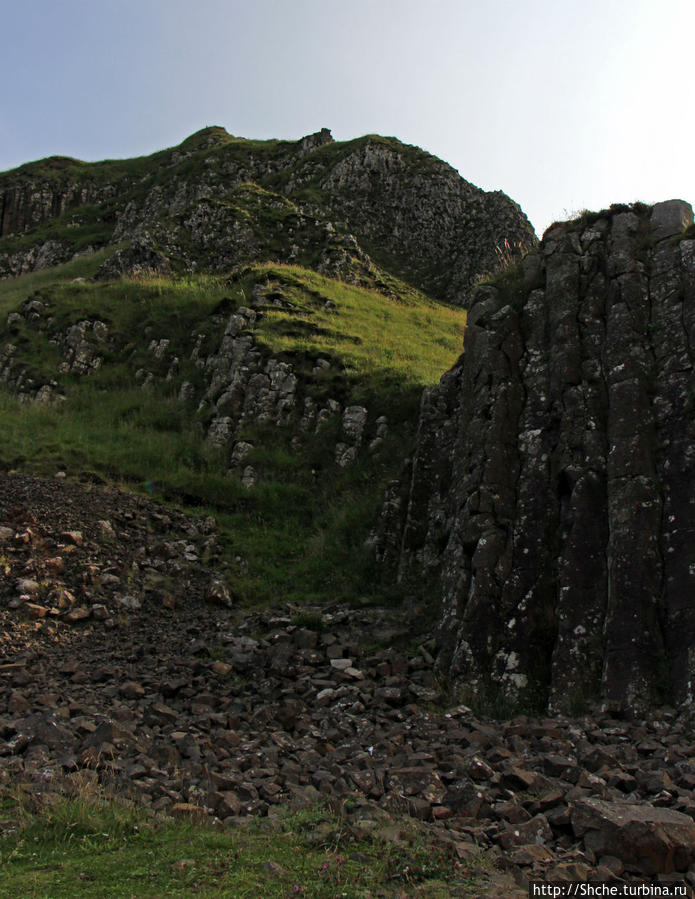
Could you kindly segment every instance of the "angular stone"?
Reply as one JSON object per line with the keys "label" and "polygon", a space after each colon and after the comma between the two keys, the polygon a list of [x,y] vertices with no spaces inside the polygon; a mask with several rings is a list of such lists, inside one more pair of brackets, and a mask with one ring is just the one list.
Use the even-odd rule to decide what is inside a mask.
{"label": "angular stone", "polygon": [[91,616],[91,609],[82,606],[70,610],[64,617],[64,620],[72,624],[76,624],[88,620]]}
{"label": "angular stone", "polygon": [[447,792],[438,774],[425,768],[408,767],[391,770],[389,777],[389,789],[402,796],[417,796],[425,800],[431,805],[440,805]]}
{"label": "angular stone", "polygon": [[46,607],[32,602],[26,602],[24,605],[24,609],[31,618],[38,619],[45,618],[49,611]]}
{"label": "angular stone", "polygon": [[12,691],[7,702],[7,709],[10,714],[15,715],[21,714],[30,708],[31,704],[25,695],[18,691]]}
{"label": "angular stone", "polygon": [[189,733],[181,732],[176,732],[170,733],[169,738],[176,748],[182,757],[196,761],[200,760],[201,756],[200,748],[197,741],[193,735]]}
{"label": "angular stone", "polygon": [[394,707],[398,707],[404,704],[405,698],[403,691],[400,687],[381,687],[376,689],[374,695],[376,699]]}
{"label": "angular stone", "polygon": [[484,802],[484,794],[483,789],[471,781],[463,780],[449,785],[448,789],[443,801],[446,806],[450,808],[456,813],[476,818]]}
{"label": "angular stone", "polygon": [[501,833],[498,838],[501,845],[507,850],[515,846],[520,846],[530,844],[545,845],[551,842],[554,836],[545,815],[539,814],[527,822],[509,826],[506,830]]}
{"label": "angular stone", "polygon": [[337,443],[335,450],[335,461],[340,467],[345,468],[354,463],[357,457],[357,448],[343,443]]}
{"label": "angular stone", "polygon": [[367,418],[368,413],[367,409],[361,406],[349,406],[344,411],[342,424],[344,434],[351,445],[356,446],[361,443],[363,433]]}
{"label": "angular stone", "polygon": [[578,862],[563,862],[545,869],[545,877],[549,880],[556,881],[560,883],[577,882],[585,883],[589,879],[590,871],[589,866],[584,863]]}
{"label": "angular stone", "polygon": [[256,470],[252,465],[248,465],[243,469],[241,483],[245,489],[249,490],[255,486],[259,477]]}
{"label": "angular stone", "polygon": [[682,200],[674,199],[657,203],[653,207],[650,219],[651,226],[658,239],[663,239],[677,235],[683,232],[689,225],[693,224],[693,210],[690,204]]}
{"label": "angular stone", "polygon": [[685,871],[695,858],[695,822],[689,817],[673,810],[642,804],[585,799],[572,803],[571,820],[575,835],[583,838],[586,846],[597,856],[608,855],[618,857],[625,865],[649,875],[672,872],[676,870]]}
{"label": "angular stone", "polygon": [[305,628],[297,628],[292,635],[292,641],[297,648],[308,649],[315,649],[318,644],[318,634],[316,631]]}
{"label": "angular stone", "polygon": [[19,593],[31,596],[34,596],[40,592],[40,585],[36,580],[29,578],[22,578],[17,583],[17,589]]}
{"label": "angular stone", "polygon": [[335,658],[330,660],[331,667],[340,671],[343,671],[352,666],[352,660],[347,658]]}
{"label": "angular stone", "polygon": [[526,867],[542,862],[552,860],[554,856],[551,850],[545,845],[530,844],[523,845],[509,852],[508,857],[510,862],[514,864]]}
{"label": "angular stone", "polygon": [[229,589],[224,581],[217,579],[211,582],[208,589],[206,597],[208,602],[231,608],[233,604]]}
{"label": "angular stone", "polygon": [[226,677],[234,670],[232,665],[230,665],[220,660],[217,660],[211,664],[211,669],[218,677]]}
{"label": "angular stone", "polygon": [[92,748],[102,750],[105,744],[122,748],[132,747],[136,743],[135,736],[132,732],[112,721],[103,721],[90,733],[86,736],[82,744],[83,749]]}
{"label": "angular stone", "polygon": [[532,790],[536,781],[538,776],[535,772],[524,769],[517,766],[509,766],[502,774],[502,785],[513,790]]}
{"label": "angular stone", "polygon": [[146,691],[142,685],[133,681],[126,681],[120,686],[119,691],[124,698],[131,699],[139,699],[145,696]]}

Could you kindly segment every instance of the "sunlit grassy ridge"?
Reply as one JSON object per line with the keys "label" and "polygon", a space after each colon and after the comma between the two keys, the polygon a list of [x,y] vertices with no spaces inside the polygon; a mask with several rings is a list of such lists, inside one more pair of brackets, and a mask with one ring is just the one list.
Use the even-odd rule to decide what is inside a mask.
{"label": "sunlit grassy ridge", "polygon": [[[266,265],[253,267],[255,271],[281,284],[295,307],[291,314],[282,309],[268,309],[260,330],[275,352],[300,350],[337,354],[343,359],[347,369],[369,377],[389,370],[409,383],[424,385],[437,381],[446,367],[461,351],[465,314],[459,309],[432,302],[423,295],[401,284],[399,296],[389,297],[379,292],[338,282],[311,271],[290,266]],[[296,329],[288,331],[283,325],[291,321]],[[298,328],[298,322],[306,323],[304,329]],[[326,307],[326,301],[334,303],[335,307]]]}
{"label": "sunlit grassy ridge", "polygon": [[[95,260],[86,259],[55,270],[0,282],[0,314],[3,320],[30,295],[45,303],[51,332],[20,324],[0,338],[0,347],[10,340],[37,383],[55,380],[66,400],[41,407],[0,393],[1,463],[51,474],[60,466],[73,474],[94,474],[193,508],[211,510],[217,516],[231,567],[229,578],[238,597],[251,601],[338,599],[377,589],[363,543],[376,517],[385,484],[397,474],[405,447],[412,441],[422,387],[435,382],[460,353],[465,312],[435,303],[395,281],[392,296],[342,283],[299,267],[270,264],[248,266],[232,278],[210,275],[74,282],[92,273]],[[229,473],[225,454],[204,440],[211,413],[177,399],[183,380],[203,389],[205,376],[190,360],[194,334],[203,335],[206,352],[214,352],[220,340],[220,308],[229,311],[252,302],[254,291],[261,294],[261,317],[253,333],[262,352],[290,361],[300,381],[295,419],[285,427],[247,425],[238,436],[255,444],[248,461],[258,471],[258,485],[251,490],[242,488],[239,471]],[[305,396],[367,406],[371,421],[385,414],[390,430],[381,454],[373,455],[364,450],[350,468],[340,469],[334,461],[335,443],[340,440],[340,415],[292,447]],[[84,319],[104,321],[108,327],[101,369],[88,376],[56,373],[61,351],[48,339]],[[148,348],[151,340],[169,339],[169,351],[181,360],[177,374],[166,382],[167,362],[157,360]],[[155,372],[154,386],[144,391],[135,376],[139,368]],[[263,291],[281,293],[283,305],[263,304]],[[317,358],[330,360],[330,369],[315,372]]]}

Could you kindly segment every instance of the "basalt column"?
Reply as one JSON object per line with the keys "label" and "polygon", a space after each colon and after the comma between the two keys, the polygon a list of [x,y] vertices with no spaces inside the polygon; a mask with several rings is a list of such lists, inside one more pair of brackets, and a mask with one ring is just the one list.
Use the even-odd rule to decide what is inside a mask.
{"label": "basalt column", "polygon": [[695,667],[695,380],[692,367],[695,342],[695,240],[689,239],[693,210],[680,200],[653,206],[618,207],[549,229],[538,251],[473,293],[463,357],[438,389],[426,396],[397,560],[401,578],[413,577],[425,567],[438,569],[442,587],[439,629],[442,663],[457,681],[557,708],[595,697],[630,709],[661,701],[691,702]]}

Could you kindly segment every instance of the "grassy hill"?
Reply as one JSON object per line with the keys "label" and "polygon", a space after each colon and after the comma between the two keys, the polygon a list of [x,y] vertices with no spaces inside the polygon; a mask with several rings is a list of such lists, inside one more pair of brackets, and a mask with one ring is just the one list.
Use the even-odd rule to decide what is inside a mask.
{"label": "grassy hill", "polygon": [[[251,264],[231,277],[211,275],[128,278],[105,282],[91,279],[103,258],[98,254],[62,267],[0,282],[0,349],[13,346],[10,377],[19,391],[0,393],[0,419],[5,437],[0,448],[0,461],[6,466],[44,473],[66,470],[71,476],[92,476],[124,484],[218,519],[225,536],[230,588],[238,597],[253,602],[288,598],[337,599],[376,589],[363,544],[376,517],[386,483],[396,475],[411,441],[422,387],[434,383],[459,354],[466,313],[433,301],[391,278],[392,296],[334,280],[303,268],[272,263]],[[214,357],[223,322],[250,301],[255,291],[257,323],[245,332],[260,356],[291,366],[297,380],[296,403],[285,423],[264,423],[252,415],[238,422],[235,440],[253,445],[242,467],[230,468],[229,450],[212,444],[207,437],[215,409],[199,405],[206,388],[206,370],[191,357],[196,343]],[[344,410],[355,405],[367,409],[370,423],[385,416],[388,430],[377,450],[361,444],[354,463],[342,468],[334,458],[343,425],[340,412],[306,432],[299,427],[306,402],[319,406],[329,400]],[[97,342],[99,365],[86,371],[65,370],[70,337],[79,323],[98,321],[105,336]],[[256,485],[244,487],[243,472],[250,464],[256,473]],[[48,402],[26,401],[38,395],[43,384],[51,387]],[[166,356],[158,359],[151,346],[168,340]],[[181,399],[184,383],[198,399]],[[143,371],[153,376],[143,384]]]}

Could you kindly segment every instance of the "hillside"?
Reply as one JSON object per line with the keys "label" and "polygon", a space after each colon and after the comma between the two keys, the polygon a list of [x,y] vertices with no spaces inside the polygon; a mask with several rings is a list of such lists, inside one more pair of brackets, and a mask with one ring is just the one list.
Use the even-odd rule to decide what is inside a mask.
{"label": "hillside", "polygon": [[384,890],[410,896],[522,896],[534,880],[614,882],[695,878],[695,801],[690,700],[692,539],[692,209],[682,202],[615,208],[551,228],[540,247],[522,211],[502,193],[484,193],[423,151],[377,135],[337,144],[326,130],[297,141],[249,141],[209,127],[175,147],[142,159],[88,163],[53,157],[0,175],[0,811],[0,849],[13,895],[105,895],[111,870],[122,871],[113,895],[365,895]]}
{"label": "hillside", "polygon": [[225,549],[235,596],[271,602],[290,583],[289,598],[339,596],[381,589],[366,542],[377,508],[377,499],[398,468],[412,437],[422,387],[434,383],[460,351],[466,312],[437,300],[462,302],[474,276],[536,240],[524,215],[505,195],[481,192],[436,158],[392,139],[372,136],[337,144],[326,130],[294,142],[245,140],[208,127],[172,149],[139,159],[93,163],[54,157],[0,175],[0,272],[15,275],[0,281],[0,374],[2,414],[8,436],[0,452],[5,465],[50,473],[60,470],[117,481],[191,508],[213,510],[226,532]]}
{"label": "hillside", "polygon": [[346,142],[334,142],[326,129],[297,141],[255,141],[232,137],[222,128],[206,128],[172,149],[137,159],[91,163],[60,157],[48,158],[0,175],[0,275],[14,275],[68,261],[75,254],[117,244],[121,248],[104,273],[116,274],[144,270],[173,271],[226,271],[239,262],[271,260],[307,266],[351,282],[380,286],[384,271],[437,298],[460,304],[477,274],[497,267],[501,257],[533,246],[536,236],[521,209],[501,192],[486,193],[461,178],[450,166],[417,148],[374,135]]}
{"label": "hillside", "polygon": [[333,280],[306,269],[270,264],[251,265],[230,277],[210,276],[125,278],[109,282],[74,279],[101,264],[98,256],[0,284],[0,305],[4,311],[5,337],[0,344],[0,381],[6,388],[0,401],[5,437],[0,453],[4,465],[53,474],[57,470],[119,482],[190,508],[203,508],[215,514],[227,535],[225,549],[231,590],[252,601],[319,596],[330,598],[371,588],[370,559],[364,546],[383,486],[398,470],[401,448],[412,440],[420,393],[457,356],[466,314],[431,301],[404,286],[398,299]]}

